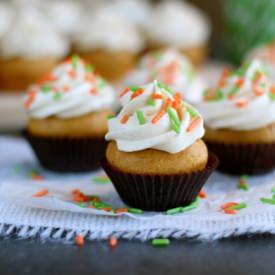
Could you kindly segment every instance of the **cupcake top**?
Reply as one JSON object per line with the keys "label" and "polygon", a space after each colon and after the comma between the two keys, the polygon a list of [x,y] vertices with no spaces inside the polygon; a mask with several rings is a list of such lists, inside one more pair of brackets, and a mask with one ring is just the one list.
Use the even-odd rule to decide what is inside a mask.
{"label": "cupcake top", "polygon": [[162,50],[145,55],[141,60],[139,64],[137,69],[130,73],[127,77],[125,82],[130,85],[138,85],[150,82],[155,79],[171,87],[175,91],[180,92],[186,100],[190,101],[194,101],[199,100],[203,90],[204,86],[202,79],[196,74],[191,64],[185,56],[175,50],[171,49],[165,49],[167,50]]}
{"label": "cupcake top", "polygon": [[7,3],[3,2],[0,2],[0,39],[7,33],[11,25],[14,18],[14,13],[12,9],[12,6]]}
{"label": "cupcake top", "polygon": [[47,1],[41,3],[44,13],[47,18],[60,33],[66,36],[70,37],[76,33],[79,28],[81,23],[82,7],[77,1],[63,0],[56,0],[52,1]]}
{"label": "cupcake top", "polygon": [[268,80],[261,64],[258,60],[255,60],[250,63],[244,65],[236,71],[232,72],[228,70],[224,71],[216,87],[205,91],[203,102],[197,103],[197,107],[202,114],[208,127],[214,129],[252,130],[267,126],[275,121],[275,86],[272,86]]}
{"label": "cupcake top", "polygon": [[106,136],[106,140],[115,140],[120,151],[131,152],[147,149],[155,149],[172,153],[177,153],[189,147],[197,140],[201,138],[204,134],[203,120],[200,114],[191,106],[182,100],[180,93],[173,94],[170,88],[155,80],[153,82],[143,86],[126,88],[120,95],[122,108],[117,117],[110,118],[108,122],[109,130]]}
{"label": "cupcake top", "polygon": [[267,70],[267,73],[270,77],[273,82],[275,81],[275,42],[274,42],[259,46],[251,50],[246,57],[245,60],[249,62],[254,59],[256,59],[260,60]]}
{"label": "cupcake top", "polygon": [[108,1],[106,7],[113,11],[115,13],[129,22],[131,22],[136,25],[140,26],[144,26],[145,23],[148,19],[150,15],[151,11],[151,7],[148,1],[144,0],[114,0],[112,1]]}
{"label": "cupcake top", "polygon": [[0,45],[0,54],[5,58],[15,58],[20,57],[31,58],[52,56],[57,57],[62,57],[68,53],[69,47],[68,42],[55,31],[39,11],[34,8],[28,7],[19,9],[16,15],[16,19],[9,30],[2,39]]}
{"label": "cupcake top", "polygon": [[75,38],[75,46],[81,51],[98,50],[103,49],[109,51],[127,51],[136,53],[143,49],[144,45],[143,39],[137,28],[133,25],[109,10],[104,8],[100,8],[90,15],[88,19],[86,24],[83,24],[83,28]]}
{"label": "cupcake top", "polygon": [[165,1],[157,6],[148,22],[146,29],[148,37],[151,43],[159,45],[170,45],[177,48],[195,47],[206,43],[210,35],[210,24],[208,18],[194,6],[186,2],[174,1]]}
{"label": "cupcake top", "polygon": [[32,118],[42,119],[52,116],[56,116],[60,118],[69,118],[78,117],[93,112],[101,110],[108,109],[112,106],[114,99],[114,92],[104,79],[95,74],[92,67],[76,56],[72,57],[58,66],[51,72],[43,77],[38,83],[31,86],[24,101],[24,106]]}

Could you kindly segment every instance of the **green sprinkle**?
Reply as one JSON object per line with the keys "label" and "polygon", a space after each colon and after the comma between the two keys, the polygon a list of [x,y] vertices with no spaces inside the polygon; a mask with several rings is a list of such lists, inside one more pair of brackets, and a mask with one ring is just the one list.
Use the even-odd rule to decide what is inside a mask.
{"label": "green sprinkle", "polygon": [[72,58],[72,66],[74,70],[76,70],[78,65],[79,59],[79,57],[77,55],[73,55]]}
{"label": "green sprinkle", "polygon": [[87,207],[87,203],[86,203],[80,202],[82,203],[77,203],[78,206],[82,208],[83,208]]}
{"label": "green sprinkle", "polygon": [[106,81],[103,79],[99,79],[98,83],[97,84],[97,88],[99,89],[103,89],[106,85]]}
{"label": "green sprinkle", "polygon": [[140,125],[144,125],[146,122],[143,112],[141,110],[137,110],[136,112],[138,121]]}
{"label": "green sprinkle", "polygon": [[220,88],[216,90],[216,95],[215,100],[219,100],[218,101],[223,99],[224,98],[222,90]]}
{"label": "green sprinkle", "polygon": [[54,94],[53,99],[56,100],[56,101],[61,99],[62,95],[62,94],[58,92]]}
{"label": "green sprinkle", "polygon": [[165,238],[166,239],[162,239],[158,238],[159,239],[153,239],[152,241],[152,245],[155,247],[165,247],[170,245],[170,240]]}
{"label": "green sprinkle", "polygon": [[271,190],[272,193],[275,193],[275,188],[274,186]]}
{"label": "green sprinkle", "polygon": [[140,88],[137,86],[130,86],[129,89],[134,92],[135,92]]}
{"label": "green sprinkle", "polygon": [[147,106],[148,105],[153,107],[156,106],[156,101],[150,98],[147,102]]}
{"label": "green sprinkle", "polygon": [[269,93],[269,98],[270,96],[271,100],[275,100],[275,94],[273,93]]}
{"label": "green sprinkle", "polygon": [[229,91],[228,96],[231,97],[233,96],[238,92],[239,88],[240,87],[234,87]]}
{"label": "green sprinkle", "polygon": [[111,114],[107,116],[108,121],[109,120],[115,118],[115,115]]}
{"label": "green sprinkle", "polygon": [[51,89],[52,88],[50,84],[46,84],[42,86],[41,89],[42,92],[45,93],[49,92]]}
{"label": "green sprinkle", "polygon": [[189,205],[184,207],[182,207],[181,211],[182,213],[187,212],[196,208],[199,206],[199,202],[200,202],[199,198],[195,198],[197,199]]}
{"label": "green sprinkle", "polygon": [[158,88],[163,89],[165,89],[166,88],[164,84],[160,82],[157,83]]}
{"label": "green sprinkle", "polygon": [[169,116],[170,122],[173,130],[178,134],[180,133],[180,121],[176,112],[170,107],[169,107],[167,111]]}
{"label": "green sprinkle", "polygon": [[165,89],[169,94],[173,95],[173,93],[172,89],[168,86],[166,84]]}
{"label": "green sprinkle", "polygon": [[275,199],[275,194],[273,194],[272,199]]}
{"label": "green sprinkle", "polygon": [[250,189],[248,184],[247,183],[248,176],[246,175],[241,175],[239,180],[238,187],[237,185],[238,189],[246,191],[250,191],[248,190]]}
{"label": "green sprinkle", "polygon": [[103,176],[99,177],[101,176],[93,178],[93,181],[96,183],[102,183],[100,184],[105,183],[109,183],[110,181],[110,179],[109,178],[105,176]]}
{"label": "green sprinkle", "polygon": [[238,204],[230,207],[227,209],[234,210],[239,210],[243,209],[247,207],[247,204],[245,203],[240,203]]}
{"label": "green sprinkle", "polygon": [[171,215],[177,214],[181,212],[182,207],[176,207],[178,208],[173,208],[166,211],[166,214]]}
{"label": "green sprinkle", "polygon": [[142,214],[144,211],[140,209],[136,208],[128,208],[128,212],[134,214]]}
{"label": "green sprinkle", "polygon": [[260,201],[263,203],[274,205],[275,205],[275,199],[264,198],[260,198]]}
{"label": "green sprinkle", "polygon": [[192,119],[198,116],[197,112],[195,111],[193,111],[195,110],[189,107],[187,107],[187,111],[190,115]]}
{"label": "green sprinkle", "polygon": [[89,73],[94,72],[95,68],[91,65],[89,64],[85,64],[85,72]]}

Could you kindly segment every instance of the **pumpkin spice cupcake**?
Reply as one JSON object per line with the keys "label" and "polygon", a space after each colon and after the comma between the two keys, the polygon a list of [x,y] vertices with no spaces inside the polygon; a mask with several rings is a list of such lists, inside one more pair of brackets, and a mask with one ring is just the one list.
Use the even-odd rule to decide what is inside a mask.
{"label": "pumpkin spice cupcake", "polygon": [[204,95],[204,101],[196,105],[204,117],[206,125],[206,133],[204,138],[210,150],[217,154],[220,160],[219,170],[235,174],[254,174],[266,172],[275,169],[275,90],[268,80],[259,61],[255,60],[250,63],[244,65],[234,72],[226,70],[223,74],[218,84],[217,88],[207,90]]}
{"label": "pumpkin spice cupcake", "polygon": [[169,48],[171,49],[160,50],[153,52],[149,53],[142,57],[136,69],[128,74],[125,80],[126,86],[138,85],[150,82],[155,79],[169,86],[173,91],[181,92],[184,99],[191,102],[201,100],[202,93],[205,88],[205,84],[201,77],[197,74],[192,65],[186,57],[182,54],[176,50]]}
{"label": "pumpkin spice cupcake", "polygon": [[99,162],[102,157],[105,150],[105,145],[104,136],[107,131],[107,116],[113,113],[111,109],[114,99],[114,93],[111,87],[106,83],[104,79],[93,73],[93,68],[75,55],[73,57],[59,65],[51,72],[43,77],[38,83],[31,86],[25,100],[24,105],[30,117],[25,133],[41,164],[46,168],[52,170],[68,172],[88,171],[99,167]]}
{"label": "pumpkin spice cupcake", "polygon": [[100,8],[95,11],[95,13],[90,16],[83,28],[75,38],[74,48],[77,53],[85,59],[95,65],[95,66],[100,73],[110,81],[117,81],[135,66],[137,56],[144,47],[144,41],[136,26],[127,21],[108,9]]}
{"label": "pumpkin spice cupcake", "polygon": [[106,158],[102,165],[109,176],[122,199],[126,204],[146,210],[159,211],[188,204],[195,199],[207,179],[217,164],[216,158],[209,154],[205,144],[201,139],[204,134],[203,120],[200,114],[190,105],[182,101],[179,93],[174,94],[161,83],[155,81],[149,84],[134,89],[126,88],[121,95],[122,109],[117,116],[109,120],[109,131],[105,138],[110,141],[106,153]]}
{"label": "pumpkin spice cupcake", "polygon": [[153,50],[161,48],[173,47],[176,48],[186,55],[196,67],[201,66],[206,60],[208,53],[208,46],[211,29],[209,20],[204,14],[193,5],[184,1],[172,1],[170,0],[161,2],[154,10],[150,19],[148,20],[146,28],[146,34],[148,38],[149,50]]}
{"label": "pumpkin spice cupcake", "polygon": [[0,89],[7,91],[24,91],[30,84],[35,82],[44,74],[53,68],[69,51],[69,43],[57,33],[39,12],[34,8],[29,7],[17,10],[16,19],[12,25],[10,30],[4,35],[0,42]]}

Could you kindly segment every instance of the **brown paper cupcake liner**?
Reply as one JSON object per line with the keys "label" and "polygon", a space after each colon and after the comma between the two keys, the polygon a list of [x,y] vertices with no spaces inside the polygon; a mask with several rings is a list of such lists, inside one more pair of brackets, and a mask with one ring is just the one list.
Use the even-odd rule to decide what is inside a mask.
{"label": "brown paper cupcake liner", "polygon": [[148,211],[164,211],[175,207],[184,206],[189,204],[196,199],[201,189],[218,164],[218,160],[213,154],[209,154],[209,159],[206,167],[204,170],[188,174],[166,175],[142,175],[129,173],[125,173],[114,168],[104,159],[102,163],[103,168],[111,180],[124,203],[130,206]]}
{"label": "brown paper cupcake liner", "polygon": [[32,135],[26,131],[23,131],[23,134],[30,144],[34,151],[40,163],[44,168],[55,171],[60,172],[82,172],[91,171],[100,168],[100,163],[103,156],[104,156],[107,144],[103,137],[101,138],[92,137],[82,138],[62,138],[44,137],[40,137]]}
{"label": "brown paper cupcake liner", "polygon": [[267,144],[229,144],[217,142],[206,142],[208,149],[219,157],[220,163],[218,170],[223,172],[233,174],[249,174],[249,175],[266,173],[272,171],[275,167],[275,143]]}

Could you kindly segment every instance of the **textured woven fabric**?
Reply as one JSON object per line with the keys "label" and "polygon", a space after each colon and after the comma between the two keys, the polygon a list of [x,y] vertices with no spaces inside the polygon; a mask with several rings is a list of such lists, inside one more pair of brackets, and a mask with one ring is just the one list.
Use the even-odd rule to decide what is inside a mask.
{"label": "textured woven fabric", "polygon": [[[260,201],[261,197],[272,198],[272,189],[275,185],[275,173],[262,176],[248,178],[249,192],[237,188],[238,178],[215,173],[209,180],[204,189],[207,195],[206,199],[201,199],[198,208],[186,213],[171,215],[164,213],[147,212],[143,214],[124,214],[116,215],[98,210],[80,207],[71,201],[71,191],[76,188],[88,194],[99,195],[103,201],[109,203],[115,207],[120,207],[124,206],[110,182],[99,182],[97,177],[103,175],[103,171],[76,175],[72,174],[66,175],[58,174],[45,171],[38,165],[28,145],[22,140],[9,137],[0,137],[0,235],[7,237],[15,236],[19,238],[29,238],[38,237],[43,240],[52,239],[67,242],[73,241],[76,233],[82,233],[88,239],[105,239],[113,236],[131,239],[139,239],[143,241],[157,237],[166,237],[181,238],[186,237],[210,240],[252,233],[275,233],[275,205],[265,204]],[[246,208],[238,211],[235,215],[225,214],[221,209],[221,204],[232,202],[243,202],[247,204]],[[41,198],[35,198],[31,196],[44,188],[49,189],[49,194]],[[32,180],[29,173],[35,170],[38,174],[43,176],[43,181]]]}

